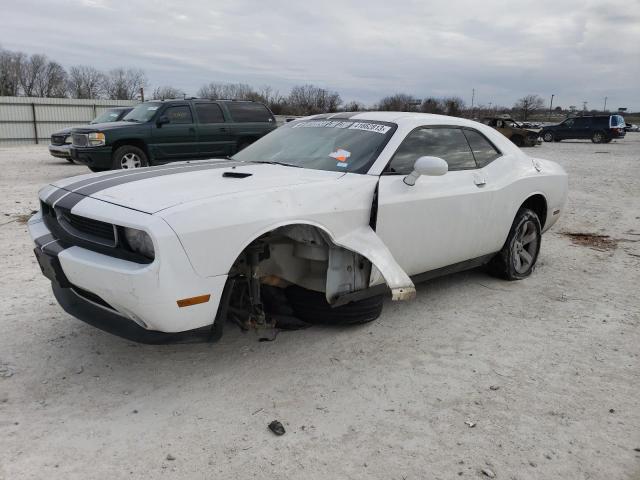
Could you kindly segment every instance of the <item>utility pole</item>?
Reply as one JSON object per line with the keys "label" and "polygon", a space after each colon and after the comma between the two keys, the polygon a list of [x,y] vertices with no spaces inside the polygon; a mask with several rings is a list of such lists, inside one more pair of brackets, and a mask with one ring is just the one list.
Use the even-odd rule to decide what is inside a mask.
{"label": "utility pole", "polygon": [[604,99],[604,104],[603,113],[606,113],[607,109],[606,111],[607,100],[608,98],[606,95]]}
{"label": "utility pole", "polygon": [[587,103],[588,103],[587,101],[583,101],[583,112],[586,112],[587,108]]}
{"label": "utility pole", "polygon": [[139,91],[141,100],[141,102],[144,102],[144,89],[142,86]]}
{"label": "utility pole", "polygon": [[473,88],[472,91],[471,109],[471,118],[475,117],[474,116],[474,108],[475,92],[475,88]]}
{"label": "utility pole", "polygon": [[555,95],[553,93],[551,96],[549,112],[549,117],[548,119],[550,122],[552,113],[553,100]]}

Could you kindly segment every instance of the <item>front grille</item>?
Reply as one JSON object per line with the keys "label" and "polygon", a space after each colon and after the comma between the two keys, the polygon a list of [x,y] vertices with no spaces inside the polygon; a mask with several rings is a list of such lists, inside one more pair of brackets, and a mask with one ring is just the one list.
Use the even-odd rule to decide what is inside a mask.
{"label": "front grille", "polygon": [[73,146],[84,147],[88,145],[88,135],[86,134],[75,134],[75,132],[72,136],[72,140]]}
{"label": "front grille", "polygon": [[111,245],[115,246],[116,242],[116,236],[113,224],[108,223],[73,214],[68,209],[56,208],[59,223],[65,223],[73,229],[70,233],[77,233],[72,231],[74,230],[88,236],[87,239],[91,240],[91,237],[96,237],[100,239],[105,240]]}
{"label": "front grille", "polygon": [[51,143],[54,145],[64,145],[65,143],[66,136],[62,135],[52,135],[51,138]]}

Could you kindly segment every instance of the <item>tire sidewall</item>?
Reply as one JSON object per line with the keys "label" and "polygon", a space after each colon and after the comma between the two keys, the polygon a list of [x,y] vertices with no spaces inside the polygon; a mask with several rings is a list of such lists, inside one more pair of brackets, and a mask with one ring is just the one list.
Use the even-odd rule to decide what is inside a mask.
{"label": "tire sidewall", "polygon": [[554,136],[552,132],[548,131],[543,133],[543,140],[546,142],[551,142],[554,140]]}
{"label": "tire sidewall", "polygon": [[141,160],[141,165],[139,168],[145,167],[149,165],[147,157],[144,151],[138,147],[131,145],[125,145],[116,149],[113,154],[112,165],[112,170],[118,170],[122,169],[122,165],[121,161],[123,156],[129,153],[133,153],[137,155]]}

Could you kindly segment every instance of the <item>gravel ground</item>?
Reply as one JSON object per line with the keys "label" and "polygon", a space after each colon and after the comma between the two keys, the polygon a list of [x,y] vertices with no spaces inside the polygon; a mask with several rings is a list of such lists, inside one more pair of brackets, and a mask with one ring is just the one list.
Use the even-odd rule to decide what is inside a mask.
{"label": "gravel ground", "polygon": [[[48,284],[37,268],[23,218],[37,207],[37,188],[57,178],[84,173],[86,169],[51,158],[43,147],[0,148],[0,400],[0,479],[227,478],[335,478],[436,479],[496,477],[506,479],[640,479],[640,163],[640,134],[630,134],[625,140],[603,145],[581,142],[546,143],[528,152],[560,162],[570,174],[569,204],[562,219],[545,235],[537,271],[528,280],[508,283],[473,270],[420,285],[415,302],[387,303],[381,319],[357,328],[317,328],[280,334],[275,342],[263,343],[230,327],[218,344],[143,346],[112,337],[66,315],[55,303]],[[266,428],[276,418],[284,424],[287,434],[278,438]],[[565,233],[595,233],[610,238],[570,237]]]}

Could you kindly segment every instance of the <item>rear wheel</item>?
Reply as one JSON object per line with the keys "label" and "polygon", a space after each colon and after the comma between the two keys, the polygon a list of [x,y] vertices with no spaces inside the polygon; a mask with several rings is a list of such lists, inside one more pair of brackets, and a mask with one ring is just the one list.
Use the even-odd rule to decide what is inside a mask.
{"label": "rear wheel", "polygon": [[112,169],[134,169],[148,166],[147,156],[143,150],[137,147],[130,145],[125,145],[120,147],[114,152],[113,157]]}
{"label": "rear wheel", "polygon": [[505,244],[501,250],[491,261],[488,265],[489,271],[496,276],[509,280],[518,280],[528,277],[534,270],[541,244],[541,228],[540,221],[536,213],[529,209],[521,208],[517,213]]}
{"label": "rear wheel", "polygon": [[604,139],[604,143],[609,143],[613,140],[610,138],[609,138],[605,140]]}
{"label": "rear wheel", "polygon": [[603,143],[607,139],[605,134],[604,133],[600,131],[595,131],[597,132],[594,132],[591,139],[593,143]]}
{"label": "rear wheel", "polygon": [[286,289],[287,298],[296,316],[306,322],[313,324],[340,325],[361,324],[375,320],[380,316],[383,306],[384,295],[378,295],[362,300],[333,308],[327,301],[324,293],[310,290],[294,285]]}

